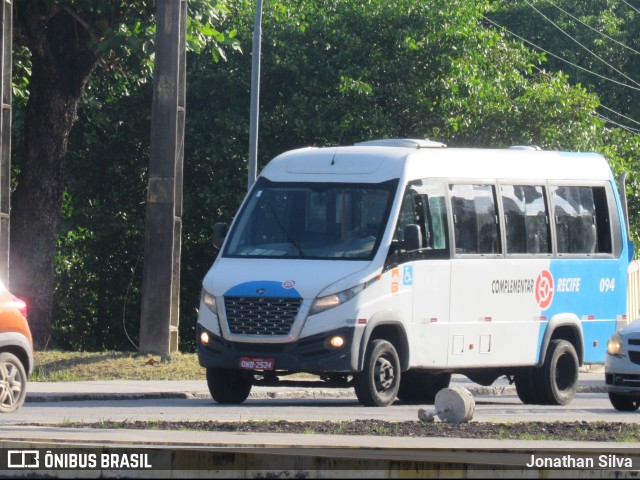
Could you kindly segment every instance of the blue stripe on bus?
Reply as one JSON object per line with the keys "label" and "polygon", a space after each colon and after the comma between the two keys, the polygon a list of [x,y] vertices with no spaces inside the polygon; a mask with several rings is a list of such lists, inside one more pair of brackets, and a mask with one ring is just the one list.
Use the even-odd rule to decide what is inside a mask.
{"label": "blue stripe on bus", "polygon": [[282,282],[270,281],[252,281],[236,285],[227,291],[224,296],[262,297],[283,298],[300,298],[302,297],[298,291],[292,287],[287,288]]}
{"label": "blue stripe on bus", "polygon": [[[604,362],[607,342],[616,327],[616,316],[626,314],[627,269],[626,264],[618,259],[556,259],[552,260],[549,269],[553,277],[554,285],[553,301],[543,314],[550,321],[555,315],[571,313],[581,321],[584,346],[584,361],[588,363],[597,362]],[[540,359],[542,343],[547,326],[546,321],[540,328],[538,343],[538,363]]]}
{"label": "blue stripe on bus", "polygon": [[592,321],[582,321],[584,344],[584,361],[588,363],[604,361],[608,339],[616,329],[616,319],[612,320]]}
{"label": "blue stripe on bus", "polygon": [[[581,322],[583,334],[584,348],[584,352],[583,359],[585,363],[600,363],[604,361],[608,339],[615,330],[617,324],[616,320],[585,320]],[[546,330],[549,324],[548,322],[540,322],[537,349],[536,364],[540,364],[541,360],[542,344]]]}
{"label": "blue stripe on bus", "polygon": [[538,338],[537,353],[536,360],[536,364],[540,364],[540,357],[542,350],[542,344],[548,323],[547,321],[543,321],[545,322],[540,322]]}
{"label": "blue stripe on bus", "polygon": [[554,280],[554,296],[551,304],[544,314],[550,319],[557,314],[570,312],[576,314],[581,319],[586,316],[592,316],[596,319],[605,319],[620,314],[624,314],[626,310],[626,265],[622,269],[622,262],[616,259],[560,259],[551,261],[550,270]]}

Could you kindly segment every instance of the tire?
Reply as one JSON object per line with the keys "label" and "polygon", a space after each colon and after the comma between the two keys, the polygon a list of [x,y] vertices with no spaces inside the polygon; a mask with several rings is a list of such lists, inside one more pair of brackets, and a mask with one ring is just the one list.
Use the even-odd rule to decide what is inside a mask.
{"label": "tire", "polygon": [[434,374],[426,372],[414,371],[407,371],[402,373],[400,385],[397,395],[397,397],[405,403],[414,404],[420,403],[433,404],[437,393],[441,390],[448,387],[451,379],[451,373]]}
{"label": "tire", "polygon": [[550,342],[545,361],[541,372],[542,388],[540,390],[542,394],[541,403],[551,405],[565,405],[572,401],[577,391],[578,384],[579,362],[577,354],[572,344],[565,340],[556,339]]}
{"label": "tire", "polygon": [[540,404],[541,402],[539,387],[539,369],[532,367],[524,368],[515,373],[514,380],[518,397],[525,404]]}
{"label": "tire", "polygon": [[206,371],[207,383],[210,393],[214,401],[223,404],[239,404],[244,402],[248,397],[252,387],[251,378],[237,370],[227,369],[208,368]]}
{"label": "tire", "polygon": [[401,381],[401,372],[399,358],[394,346],[386,340],[378,339],[371,341],[366,352],[363,371],[355,375],[354,380],[355,394],[362,405],[380,407],[390,405],[396,398]]}
{"label": "tire", "polygon": [[0,413],[9,413],[14,412],[22,406],[25,400],[26,394],[27,376],[22,362],[14,355],[8,352],[0,353]]}
{"label": "tire", "polygon": [[633,397],[620,395],[615,393],[609,392],[608,394],[611,403],[614,408],[619,411],[625,411],[630,412],[638,410],[640,406],[640,401]]}

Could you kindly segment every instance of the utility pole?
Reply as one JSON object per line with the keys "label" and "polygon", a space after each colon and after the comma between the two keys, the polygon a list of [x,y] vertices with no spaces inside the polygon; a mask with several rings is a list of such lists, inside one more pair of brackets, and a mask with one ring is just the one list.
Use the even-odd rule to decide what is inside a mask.
{"label": "utility pole", "polygon": [[252,52],[251,100],[250,111],[250,128],[248,176],[248,190],[251,188],[257,176],[257,160],[258,140],[259,118],[260,69],[261,63],[261,43],[262,31],[261,27],[262,19],[262,0],[257,0],[255,22],[253,35]]}
{"label": "utility pole", "polygon": [[1,44],[0,49],[1,54],[0,69],[0,100],[1,104],[0,121],[0,279],[7,285],[9,276],[10,197],[11,183],[11,137],[12,115],[12,22],[12,0],[4,0],[0,8],[0,21],[1,27],[0,40]]}
{"label": "utility pole", "polygon": [[142,299],[139,352],[166,356],[178,350],[180,267],[182,216],[182,198],[186,73],[186,32],[187,0],[157,0],[156,54],[155,58],[151,134],[151,145],[146,210]]}

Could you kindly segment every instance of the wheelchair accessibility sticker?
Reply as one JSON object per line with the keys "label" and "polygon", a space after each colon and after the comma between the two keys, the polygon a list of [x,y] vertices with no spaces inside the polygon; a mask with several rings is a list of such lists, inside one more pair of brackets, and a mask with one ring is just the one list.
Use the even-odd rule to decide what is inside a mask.
{"label": "wheelchair accessibility sticker", "polygon": [[[393,296],[398,295],[399,291],[400,281],[400,268],[394,268],[391,272],[391,292]],[[402,286],[411,286],[413,283],[413,266],[404,266],[402,273]]]}
{"label": "wheelchair accessibility sticker", "polygon": [[413,266],[404,266],[403,281],[403,285],[408,286],[412,285],[413,283]]}

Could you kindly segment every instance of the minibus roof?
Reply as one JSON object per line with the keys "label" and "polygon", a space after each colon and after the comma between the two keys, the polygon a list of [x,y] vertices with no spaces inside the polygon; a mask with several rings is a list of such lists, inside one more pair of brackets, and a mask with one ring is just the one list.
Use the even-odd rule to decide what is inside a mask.
{"label": "minibus roof", "polygon": [[436,142],[421,147],[409,142],[404,146],[395,146],[396,139],[386,143],[376,141],[341,147],[305,148],[286,152],[273,159],[262,171],[261,176],[273,181],[288,182],[323,182],[376,183],[404,177],[408,180],[422,178],[503,179],[528,181],[543,180],[603,181],[612,179],[611,171],[605,159],[596,153],[545,151],[531,147],[518,147],[510,149],[447,148]]}

